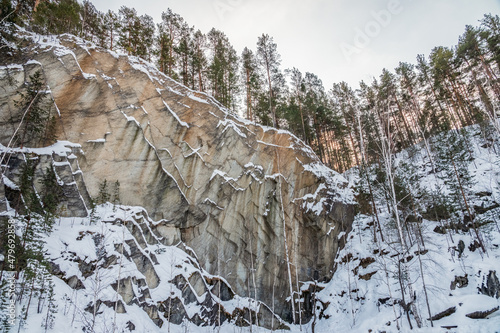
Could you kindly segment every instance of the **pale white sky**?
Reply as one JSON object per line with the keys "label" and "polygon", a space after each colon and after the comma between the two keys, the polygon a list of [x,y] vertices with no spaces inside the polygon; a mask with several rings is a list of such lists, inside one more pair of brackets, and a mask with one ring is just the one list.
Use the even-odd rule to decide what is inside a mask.
{"label": "pale white sky", "polygon": [[161,19],[161,12],[169,8],[178,13],[191,25],[205,33],[213,27],[225,32],[238,53],[246,46],[255,51],[258,36],[265,32],[274,38],[282,58],[282,69],[296,67],[303,72],[313,72],[321,78],[328,91],[334,82],[346,81],[356,89],[360,80],[370,81],[373,76],[378,76],[384,67],[392,71],[400,61],[414,63],[418,53],[428,56],[433,46],[455,46],[467,23],[476,26],[485,13],[500,14],[500,0],[287,0],[92,0],[93,4],[101,11],[117,10],[123,5],[136,8],[139,14],[149,14],[157,24]]}

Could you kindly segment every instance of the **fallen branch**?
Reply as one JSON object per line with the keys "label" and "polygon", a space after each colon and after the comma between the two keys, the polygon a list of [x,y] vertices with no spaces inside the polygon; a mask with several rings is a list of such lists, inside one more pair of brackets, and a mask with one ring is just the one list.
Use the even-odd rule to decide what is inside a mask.
{"label": "fallen branch", "polygon": [[491,314],[499,310],[499,306],[487,311],[478,311],[467,314],[466,313],[466,317],[473,319],[484,319]]}
{"label": "fallen branch", "polygon": [[454,306],[455,307],[451,307],[427,319],[428,320],[436,321],[448,316],[456,312],[456,307]]}

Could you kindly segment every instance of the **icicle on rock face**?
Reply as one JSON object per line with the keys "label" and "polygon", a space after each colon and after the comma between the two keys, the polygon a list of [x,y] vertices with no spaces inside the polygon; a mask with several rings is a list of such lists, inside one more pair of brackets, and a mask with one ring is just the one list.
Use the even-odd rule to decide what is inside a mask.
{"label": "icicle on rock face", "polygon": [[[58,118],[53,128],[58,139],[81,145],[72,162],[81,170],[82,180],[78,188],[94,197],[99,194],[99,184],[106,180],[111,184],[118,181],[120,185],[120,199],[123,204],[144,207],[155,222],[151,230],[166,245],[178,244],[181,240],[197,254],[201,266],[210,273],[225,278],[235,293],[261,301],[277,314],[288,321],[298,321],[300,308],[295,307],[302,281],[332,279],[335,254],[339,247],[339,234],[349,231],[353,218],[353,193],[343,177],[322,165],[312,150],[290,133],[252,124],[232,114],[208,95],[188,89],[169,78],[141,59],[115,54],[98,48],[88,47],[78,38],[64,36],[50,46],[28,42],[23,58],[11,58],[12,63],[0,68],[2,86],[11,88],[0,91],[0,104],[9,108],[14,116],[1,114],[0,142],[6,147],[22,114],[14,105],[17,90],[23,90],[24,78],[42,71],[50,114]],[[24,146],[43,146],[45,142],[28,137]],[[307,320],[307,314],[302,314],[302,320]],[[291,292],[295,301],[289,301]]]}

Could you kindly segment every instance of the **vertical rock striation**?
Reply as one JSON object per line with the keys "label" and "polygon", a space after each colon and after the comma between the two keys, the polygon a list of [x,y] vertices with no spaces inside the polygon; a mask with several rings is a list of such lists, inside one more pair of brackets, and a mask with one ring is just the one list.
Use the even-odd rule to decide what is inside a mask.
{"label": "vertical rock striation", "polygon": [[[150,228],[165,245],[174,245],[182,241],[195,252],[202,267],[211,273],[224,277],[237,294],[254,298],[266,304],[284,319],[298,321],[297,302],[285,301],[293,291],[295,300],[301,281],[332,279],[335,254],[339,246],[339,233],[349,231],[353,218],[353,203],[352,194],[345,179],[322,165],[312,150],[290,133],[256,125],[235,116],[206,94],[190,90],[169,78],[141,59],[120,55],[88,45],[74,37],[65,35],[50,44],[33,41],[38,38],[25,33],[19,33],[18,40],[24,39],[22,56],[3,58],[0,70],[1,91],[0,96],[0,143],[6,147],[22,116],[14,102],[28,77],[37,71],[42,73],[52,114],[57,116],[56,130],[58,139],[81,145],[71,153],[72,162],[81,170],[81,179],[91,196],[96,196],[102,182],[120,182],[120,197],[123,204],[144,207],[155,223]],[[32,141],[24,146],[40,144]]]}

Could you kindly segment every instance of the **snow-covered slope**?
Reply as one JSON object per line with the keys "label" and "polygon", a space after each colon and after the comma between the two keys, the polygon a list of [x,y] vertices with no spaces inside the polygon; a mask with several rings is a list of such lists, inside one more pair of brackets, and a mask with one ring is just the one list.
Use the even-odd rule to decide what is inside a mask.
{"label": "snow-covered slope", "polygon": [[[500,306],[500,285],[498,281],[500,274],[500,176],[499,137],[493,142],[483,139],[478,125],[467,129],[470,140],[470,157],[467,163],[469,172],[473,177],[473,186],[466,189],[470,194],[468,203],[474,211],[480,234],[485,246],[486,253],[482,252],[478,245],[476,236],[466,216],[467,210],[457,216],[456,227],[450,228],[453,219],[438,221],[428,220],[433,214],[426,215],[421,219],[408,216],[405,225],[414,233],[409,245],[409,254],[405,257],[400,251],[397,232],[393,216],[388,211],[382,191],[378,193],[379,220],[382,226],[383,241],[377,230],[376,242],[373,235],[375,216],[358,214],[355,219],[351,233],[347,235],[346,247],[337,255],[337,270],[331,282],[320,286],[324,288],[318,295],[321,316],[316,325],[316,332],[327,332],[332,328],[340,332],[381,332],[412,331],[402,304],[400,278],[408,278],[401,275],[402,261],[407,262],[410,278],[416,298],[415,303],[423,326],[418,329],[415,317],[410,310],[410,318],[414,332],[500,332],[500,311],[495,311],[484,319],[473,319],[468,317],[471,313],[495,310]],[[399,171],[411,164],[412,189],[426,189],[429,193],[439,188],[444,195],[450,189],[432,171],[432,166],[423,146],[417,146],[402,152],[396,156],[395,168]],[[359,182],[358,170],[354,169],[345,175],[354,182]],[[430,312],[434,319],[432,328],[424,288],[425,283]],[[417,240],[416,232],[422,232],[423,242]],[[437,175],[442,175],[445,170],[440,170]]]}
{"label": "snow-covered slope", "polygon": [[[288,328],[293,332],[486,332],[497,332],[500,326],[500,315],[497,310],[483,319],[474,319],[466,316],[494,310],[499,306],[500,222],[500,160],[494,149],[499,147],[484,143],[478,134],[478,126],[468,129],[471,136],[471,158],[468,162],[469,171],[474,177],[474,184],[470,189],[470,205],[475,208],[477,220],[484,222],[480,228],[487,252],[480,252],[471,229],[451,230],[446,234],[441,233],[446,223],[431,220],[406,218],[409,227],[420,232],[424,241],[419,243],[415,235],[406,258],[399,251],[396,230],[381,193],[377,202],[383,240],[377,230],[377,241],[373,236],[374,215],[357,214],[351,233],[341,233],[338,237],[347,243],[335,258],[336,271],[332,280],[327,282],[304,281],[302,285],[302,306],[314,306],[313,317],[302,324],[291,325],[270,314],[272,309],[251,297],[239,297],[225,277],[207,272],[199,262],[204,253],[196,253],[184,244],[165,245],[153,230],[158,221],[151,220],[144,208],[107,204],[98,206],[93,218],[59,218],[52,233],[44,238],[55,285],[57,309],[54,320],[53,332],[79,332],[93,326],[95,331],[140,332],[268,332],[264,327]],[[445,188],[434,174],[426,152],[420,146],[398,154],[396,164],[400,169],[410,162],[413,166],[413,188]],[[418,329],[414,314],[410,311],[411,331],[401,297],[400,271],[402,259],[406,261],[416,298],[416,308],[424,324]],[[32,303],[24,332],[43,332],[49,301],[44,299],[39,314]],[[354,184],[361,180],[354,168],[344,175]],[[80,147],[65,148],[63,143],[56,149],[62,157]],[[430,311],[434,319],[431,328],[424,289],[425,282]]]}

